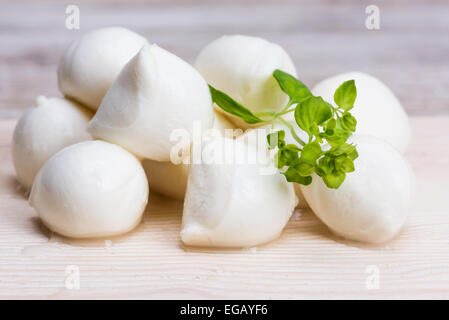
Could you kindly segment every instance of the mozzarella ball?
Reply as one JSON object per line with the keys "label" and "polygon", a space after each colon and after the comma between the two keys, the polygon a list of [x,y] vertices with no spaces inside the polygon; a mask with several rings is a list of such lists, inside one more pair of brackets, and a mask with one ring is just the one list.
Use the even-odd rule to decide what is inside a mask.
{"label": "mozzarella ball", "polygon": [[[257,128],[247,130],[244,134],[238,137],[238,139],[242,140],[246,143],[257,144],[257,147],[262,150],[268,150],[268,143],[266,137],[270,132],[275,132],[280,130],[284,130],[285,134],[285,140],[286,144],[293,144],[298,145],[298,143],[293,136],[290,129],[283,123],[278,121],[273,124],[273,128],[271,124],[262,126]],[[308,208],[307,202],[303,195],[299,184],[293,182],[295,191],[298,201],[298,208]],[[296,134],[299,138],[306,142],[308,141],[308,137],[306,133],[297,126],[294,119],[289,121],[293,127]]]}
{"label": "mozzarella ball", "polygon": [[58,83],[60,91],[65,95],[74,99],[84,104],[93,110],[97,109],[107,91],[121,70],[125,65],[147,42],[145,38],[127,29],[119,27],[109,27],[95,30],[86,34],[78,40],[72,43],[65,52],[58,66]]}
{"label": "mozzarella ball", "polygon": [[235,133],[238,131],[233,131],[236,129],[235,125],[226,118],[223,114],[218,112],[214,112],[214,118],[213,129],[218,130],[219,133],[223,136],[227,136],[228,133],[227,130],[231,129],[234,136],[235,135],[239,135]]}
{"label": "mozzarella ball", "polygon": [[[209,84],[226,93],[254,113],[280,110],[288,101],[287,95],[282,92],[272,74],[274,70],[279,69],[296,76],[296,71],[293,63],[287,53],[278,45],[261,38],[239,35],[222,36],[204,47],[196,59],[195,66]],[[237,126],[247,129],[250,125],[236,117],[228,115]]]}
{"label": "mozzarella ball", "polygon": [[[171,161],[163,162],[146,159],[144,159],[142,163],[143,166],[149,181],[151,191],[176,199],[180,200],[184,199],[189,171],[189,165],[184,163],[176,164],[172,163]],[[234,127],[222,114],[215,113],[214,128],[220,132],[220,134],[224,135],[226,129],[234,129]]]}
{"label": "mozzarella ball", "polygon": [[403,225],[412,207],[412,202],[415,186],[414,176],[407,162],[397,150],[383,140],[369,136],[353,136],[350,142],[356,143],[359,156],[355,161],[355,171],[346,175],[346,179],[338,189],[327,188],[322,179],[315,175],[310,186],[301,186],[304,195],[309,205],[318,217],[336,234],[348,239],[371,243],[381,243],[389,240],[395,236]]}
{"label": "mozzarella ball", "polygon": [[80,238],[87,238],[112,236],[124,233],[134,228],[141,220],[148,198],[148,182],[141,164],[133,155],[116,145],[101,141],[86,141],[65,148],[57,153],[46,162],[37,175],[31,191],[30,204],[36,210],[44,224],[51,230],[67,237]]}
{"label": "mozzarella ball", "polygon": [[[257,154],[257,150],[253,145],[237,140],[221,137],[212,139],[203,144],[203,157],[201,163],[192,163],[190,170],[184,204],[181,236],[182,240],[186,245],[215,247],[248,247],[271,241],[279,236],[290,217],[296,204],[296,199],[292,183],[287,182],[285,178],[275,170],[269,174],[262,169],[269,159],[259,159],[259,161],[248,161],[255,158]],[[234,153],[234,161],[226,161],[230,151]]]}
{"label": "mozzarella ball", "polygon": [[193,132],[194,125],[200,125],[203,131],[212,127],[214,118],[211,97],[207,84],[201,76],[195,69],[178,57],[155,45],[147,45],[126,65],[105,96],[100,107],[88,127],[89,132],[95,137],[120,145],[140,157],[160,161],[168,161],[170,157],[170,151],[174,144],[169,137],[175,129],[182,129],[189,133]]}
{"label": "mozzarella ball", "polygon": [[29,188],[32,186],[35,176],[43,164],[54,154],[58,151],[67,146],[78,142],[91,139],[90,135],[87,131],[87,125],[92,115],[92,113],[80,105],[64,98],[47,98],[43,96],[39,96],[36,100],[35,104],[21,116],[14,130],[12,144],[12,151],[13,161],[18,180],[24,187]]}
{"label": "mozzarella ball", "polygon": [[187,180],[189,172],[189,164],[174,164],[170,162],[163,162],[145,159],[142,164],[149,181],[151,191],[176,199],[180,200],[184,199],[185,192],[187,184]]}
{"label": "mozzarella ball", "polygon": [[409,121],[407,115],[399,101],[390,89],[378,79],[367,74],[359,72],[350,72],[331,77],[324,80],[317,84],[312,90],[313,94],[317,96],[322,96],[324,100],[334,104],[333,97],[336,89],[345,81],[354,79],[357,90],[357,96],[354,107],[350,112],[356,117],[357,121],[356,134],[360,134],[371,135],[385,140],[391,144],[401,152],[404,152],[410,142],[411,136],[411,131]]}

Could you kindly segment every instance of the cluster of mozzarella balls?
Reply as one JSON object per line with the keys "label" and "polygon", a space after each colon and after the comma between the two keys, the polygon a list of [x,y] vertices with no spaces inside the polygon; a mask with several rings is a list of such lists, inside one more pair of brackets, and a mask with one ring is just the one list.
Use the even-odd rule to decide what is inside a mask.
{"label": "cluster of mozzarella balls", "polygon": [[[355,161],[356,171],[349,174],[339,189],[328,189],[317,176],[309,187],[290,183],[279,173],[261,174],[261,165],[242,161],[233,163],[207,162],[173,164],[170,157],[175,141],[170,137],[173,130],[181,128],[192,134],[195,122],[201,124],[202,129],[215,129],[220,133],[199,142],[212,151],[228,145],[238,154],[255,154],[258,149],[244,138],[256,129],[237,118],[223,113],[212,102],[207,83],[225,92],[254,112],[275,111],[285,106],[288,98],[279,88],[271,74],[279,69],[296,76],[296,69],[287,53],[278,45],[260,38],[238,35],[224,36],[203,47],[193,66],[134,32],[123,28],[114,27],[100,29],[87,33],[68,47],[58,65],[58,85],[63,97],[38,97],[33,107],[22,115],[14,131],[12,153],[18,181],[30,191],[29,202],[49,229],[64,236],[78,238],[107,237],[125,233],[139,224],[146,208],[150,191],[184,201],[181,238],[186,245],[225,247],[247,247],[265,243],[278,237],[297,206],[310,208],[335,233],[349,239],[374,243],[387,241],[397,234],[409,213],[414,184],[413,175],[402,155],[410,141],[410,129],[406,114],[393,93],[378,79],[360,72],[345,73],[323,80],[312,89],[313,93],[332,103],[334,90],[345,80],[355,79],[358,94],[353,113],[358,121],[356,134],[351,141],[357,144],[359,158]],[[228,137],[223,134],[225,129],[246,129],[240,137]],[[276,129],[286,129],[282,124],[275,124]],[[270,130],[271,125],[256,128]],[[293,139],[287,132],[287,141]]]}

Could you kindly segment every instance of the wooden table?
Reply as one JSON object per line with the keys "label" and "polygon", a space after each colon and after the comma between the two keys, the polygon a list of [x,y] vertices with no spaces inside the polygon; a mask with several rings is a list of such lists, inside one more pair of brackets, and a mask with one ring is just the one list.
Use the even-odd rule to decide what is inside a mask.
{"label": "wooden table", "polygon": [[[446,203],[449,193],[449,52],[448,29],[449,3],[443,0],[421,1],[329,1],[325,0],[287,1],[212,1],[202,0],[138,1],[76,1],[81,11],[81,30],[71,31],[64,28],[66,3],[53,1],[31,2],[16,0],[2,2],[0,13],[0,298],[305,298],[449,298],[449,212]],[[185,248],[178,238],[183,204],[153,194],[143,222],[136,230],[123,237],[94,241],[68,240],[50,233],[42,227],[34,211],[28,205],[23,191],[15,180],[10,151],[11,134],[17,118],[31,104],[37,95],[59,95],[56,84],[56,69],[59,57],[67,45],[89,29],[120,24],[138,32],[191,63],[203,45],[224,34],[239,33],[260,36],[283,45],[296,64],[300,77],[309,85],[336,73],[354,70],[365,71],[382,79],[397,95],[412,118],[414,137],[407,156],[416,172],[419,190],[414,209],[405,228],[398,238],[383,246],[368,246],[336,238],[309,210],[296,211],[280,239],[264,246],[242,250],[217,250]],[[372,4],[378,5],[381,19],[380,30],[371,31],[365,28],[366,7]],[[80,289],[68,289],[65,282],[75,276],[79,269]],[[379,287],[373,281],[378,271]]]}
{"label": "wooden table", "polygon": [[[367,72],[382,79],[396,93],[410,115],[428,115],[449,114],[449,42],[446,37],[449,32],[449,3],[445,0],[358,0],[349,1],[305,0],[224,0],[220,1],[196,0],[114,0],[112,5],[105,0],[79,0],[71,2],[45,1],[4,0],[1,4],[0,17],[0,117],[16,118],[24,109],[29,107],[37,95],[58,95],[56,75],[57,64],[64,49],[73,41],[89,30],[106,26],[124,26],[142,34],[150,40],[192,63],[203,46],[222,35],[238,33],[263,37],[283,46],[295,62],[300,78],[311,87],[324,78],[338,73],[356,70]],[[67,3],[77,3],[80,9],[80,30],[69,30],[65,28],[65,10]],[[380,13],[380,30],[368,30],[365,25],[366,7],[373,4],[378,6]]]}
{"label": "wooden table", "polygon": [[[384,245],[372,246],[343,240],[335,236],[308,210],[296,210],[280,238],[267,245],[239,250],[214,250],[202,248],[187,248],[182,245],[179,234],[183,203],[152,194],[143,223],[128,235],[111,239],[90,241],[69,240],[50,233],[42,227],[33,209],[29,207],[23,191],[15,180],[11,161],[10,140],[15,121],[0,120],[0,298],[150,298],[154,299],[177,298],[277,299],[346,298],[449,298],[449,211],[447,205],[449,173],[449,117],[412,117],[414,139],[407,155],[417,176],[418,188],[416,203],[404,229],[396,239]],[[80,289],[67,289],[66,282],[74,276],[79,269]],[[378,289],[372,280],[378,271]]]}

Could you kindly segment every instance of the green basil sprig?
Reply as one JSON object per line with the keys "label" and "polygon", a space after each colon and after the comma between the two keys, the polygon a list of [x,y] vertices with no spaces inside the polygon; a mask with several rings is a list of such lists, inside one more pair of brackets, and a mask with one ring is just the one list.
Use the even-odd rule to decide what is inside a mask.
{"label": "green basil sprig", "polygon": [[[354,160],[359,156],[355,145],[347,143],[348,139],[356,129],[357,122],[354,116],[349,112],[354,106],[357,92],[354,80],[345,81],[334,93],[335,107],[321,97],[314,96],[304,83],[287,73],[280,70],[274,70],[273,75],[282,91],[288,95],[289,100],[286,106],[279,111],[273,112],[253,113],[225,93],[209,85],[213,102],[225,111],[238,117],[249,124],[283,122],[290,131],[297,144],[286,144],[284,129],[267,134],[268,147],[272,150],[277,150],[275,160],[276,165],[289,182],[294,182],[308,186],[312,181],[312,174],[315,173],[322,178],[327,187],[337,189],[345,180],[346,174],[355,171]],[[288,123],[282,116],[293,111],[296,125],[308,135],[308,141],[304,141],[298,137],[292,124]],[[322,148],[327,141],[329,146],[326,150]]]}

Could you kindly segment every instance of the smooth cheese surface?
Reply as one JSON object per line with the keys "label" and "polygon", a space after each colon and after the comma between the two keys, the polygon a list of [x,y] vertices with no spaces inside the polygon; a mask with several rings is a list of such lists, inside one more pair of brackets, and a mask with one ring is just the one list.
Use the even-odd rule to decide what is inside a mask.
{"label": "smooth cheese surface", "polygon": [[14,130],[12,145],[12,151],[13,161],[17,176],[18,181],[26,188],[31,188],[32,184],[37,173],[44,163],[54,154],[65,147],[75,143],[92,139],[87,130],[88,123],[93,116],[92,112],[75,102],[67,99],[56,97],[47,98],[43,96],[39,96],[33,106],[24,113],[20,118]]}
{"label": "smooth cheese surface", "polygon": [[29,201],[31,205],[35,209],[46,226],[53,231],[68,237],[81,238],[88,238],[110,236],[124,233],[134,228],[140,221],[148,200],[148,182],[140,162],[131,154],[119,146],[101,141],[85,141],[65,148],[57,153],[44,164],[37,176],[32,188]]}
{"label": "smooth cheese surface", "polygon": [[203,131],[213,126],[214,115],[210,93],[206,82],[196,70],[177,56],[155,45],[147,45],[126,65],[104,98],[100,107],[89,125],[88,130],[93,136],[119,145],[131,152],[143,158],[160,161],[168,161],[170,157],[170,150],[175,144],[170,138],[175,130],[182,130],[191,135],[195,125],[200,126]]}
{"label": "smooth cheese surface", "polygon": [[356,172],[348,173],[345,180],[338,189],[328,189],[320,177],[314,175],[312,183],[308,186],[301,186],[302,191],[309,205],[317,216],[332,230],[337,234],[348,239],[372,243],[381,243],[389,240],[395,236],[404,224],[412,208],[415,189],[415,179],[410,167],[400,153],[389,144],[380,139],[369,136],[353,136],[350,141],[356,144],[359,156],[354,162]]}

